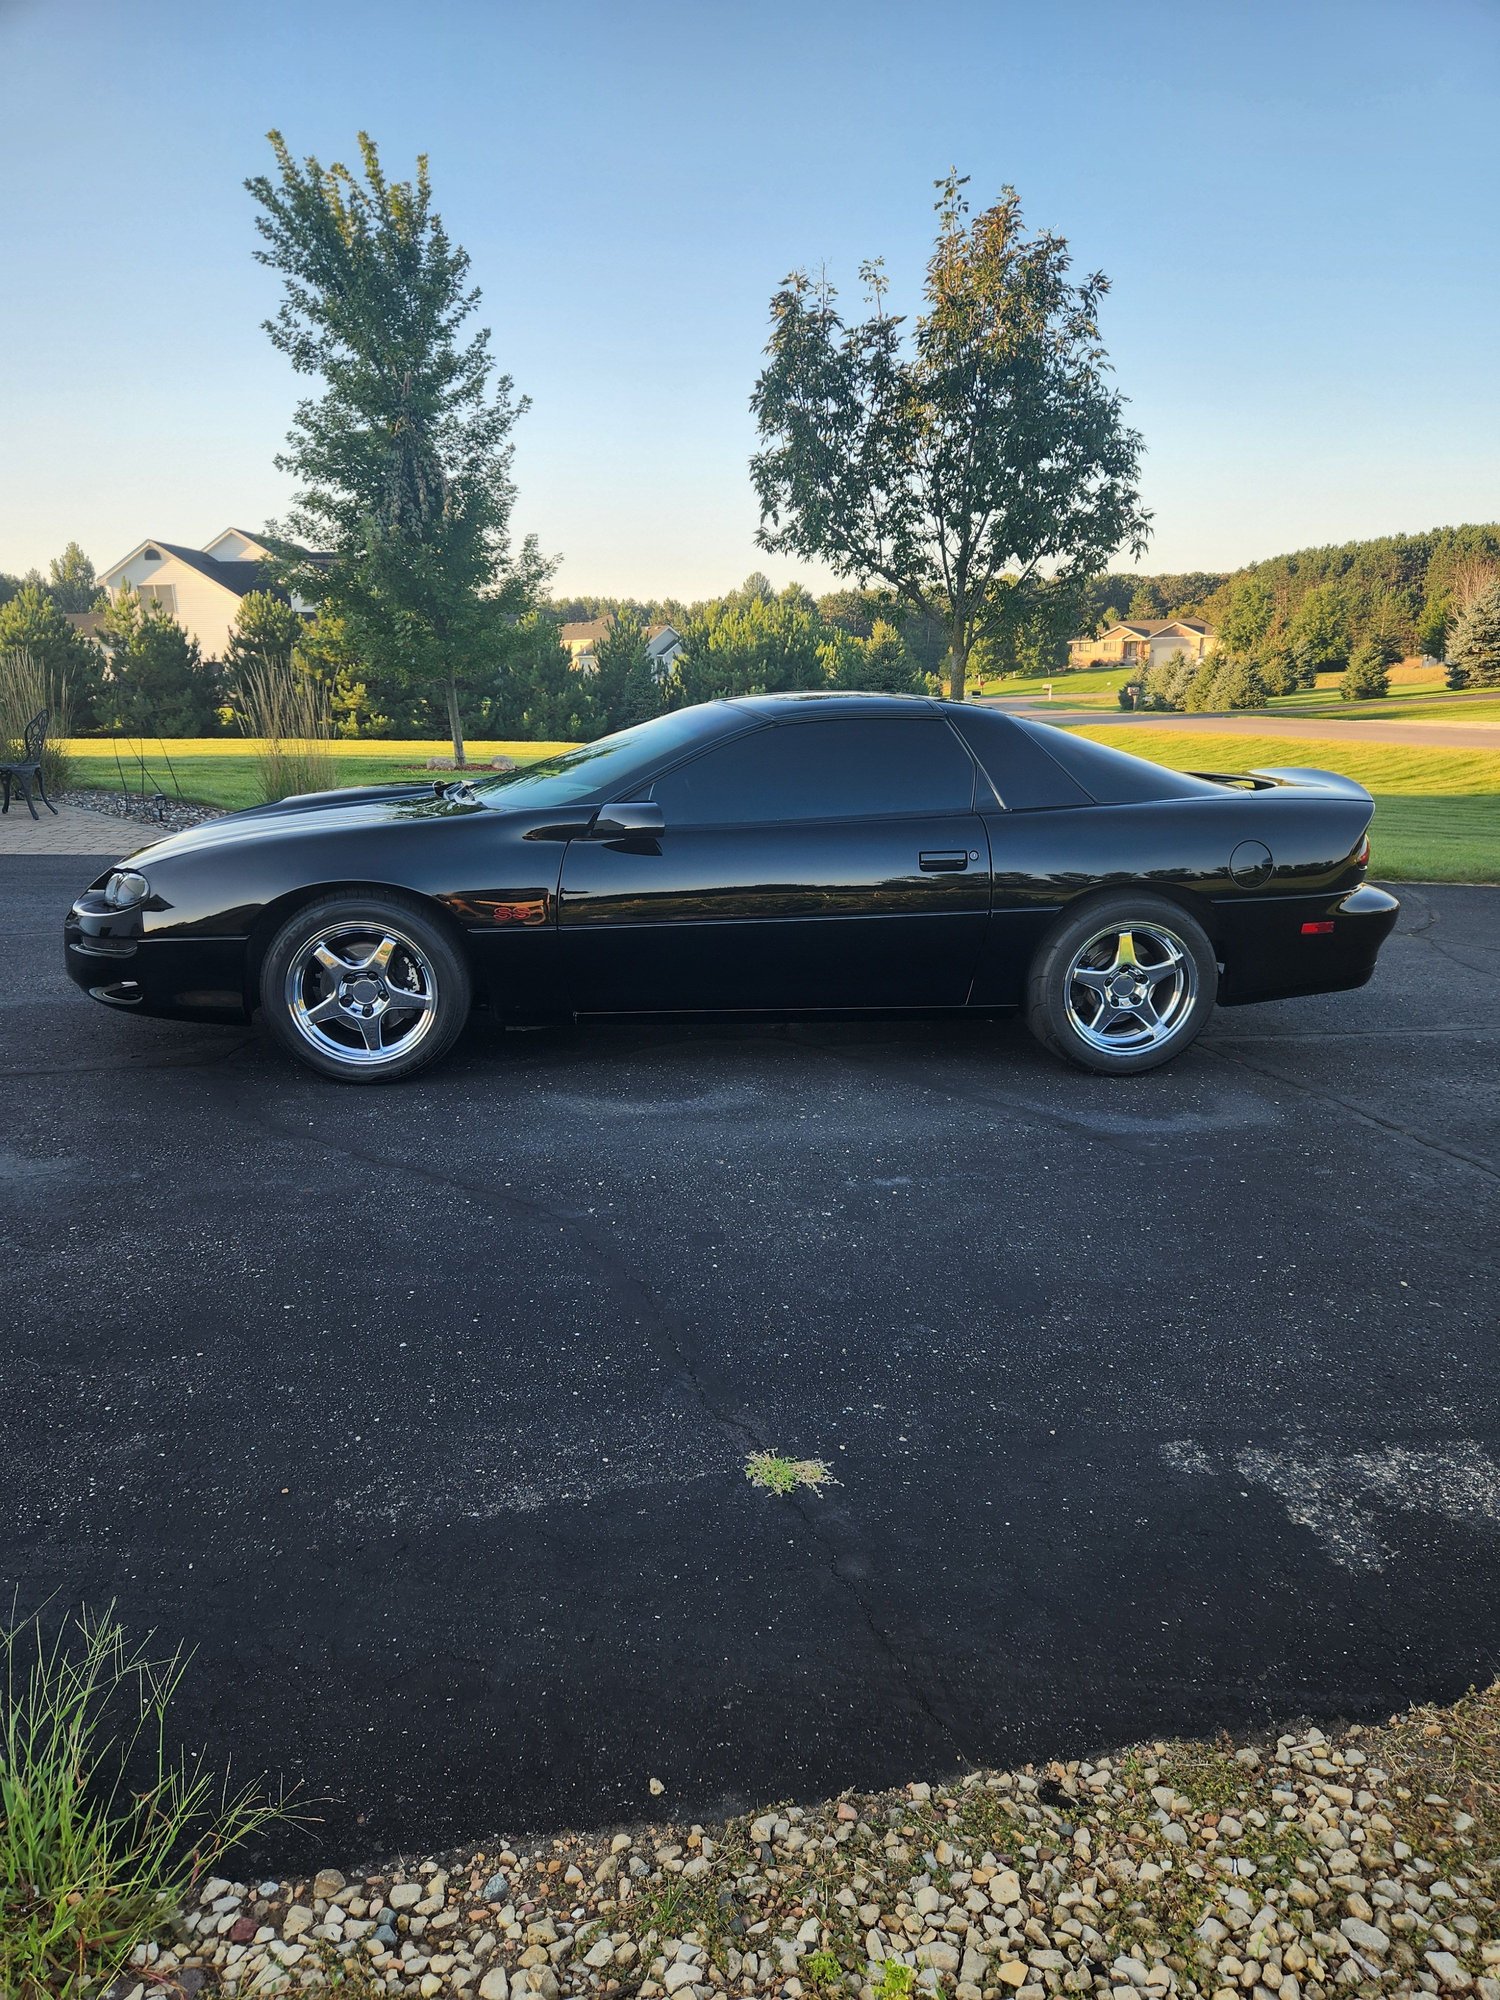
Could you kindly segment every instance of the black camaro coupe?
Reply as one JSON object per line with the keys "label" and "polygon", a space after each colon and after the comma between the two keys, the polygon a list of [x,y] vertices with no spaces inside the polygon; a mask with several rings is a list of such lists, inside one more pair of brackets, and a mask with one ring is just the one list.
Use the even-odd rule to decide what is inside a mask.
{"label": "black camaro coupe", "polygon": [[1091,1070],[1121,1075],[1154,1067],[1188,1047],[1215,1006],[1361,986],[1399,912],[1395,899],[1364,882],[1373,801],[1357,783],[1318,770],[1274,769],[1242,775],[1178,774],[1027,718],[933,698],[823,694],[747,697],[684,709],[542,762],[485,777],[321,792],[233,815],[150,845],[105,874],[71,908],[64,938],[69,975],[94,998],[118,1009],[190,1019],[246,1020],[258,1007],[284,1046],[322,1074],[352,1082],[408,1076],[447,1050],[477,1001],[505,1022],[608,1015],[740,1015],[1020,1009],[1045,1046]]}

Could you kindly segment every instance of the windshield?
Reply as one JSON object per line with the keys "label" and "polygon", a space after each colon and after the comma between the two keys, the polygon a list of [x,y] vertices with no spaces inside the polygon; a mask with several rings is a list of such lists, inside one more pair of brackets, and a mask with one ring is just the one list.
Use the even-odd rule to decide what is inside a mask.
{"label": "windshield", "polygon": [[544,808],[596,798],[624,797],[648,772],[676,750],[706,737],[704,706],[697,706],[650,720],[607,736],[592,743],[469,783],[487,806],[502,810]]}

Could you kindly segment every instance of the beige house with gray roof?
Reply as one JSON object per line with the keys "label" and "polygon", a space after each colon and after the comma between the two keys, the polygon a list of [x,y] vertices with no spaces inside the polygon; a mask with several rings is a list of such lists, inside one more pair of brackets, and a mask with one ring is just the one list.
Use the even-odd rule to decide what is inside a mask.
{"label": "beige house with gray roof", "polygon": [[1191,661],[1198,662],[1212,646],[1215,635],[1203,620],[1187,617],[1159,621],[1127,620],[1112,625],[1100,636],[1075,639],[1069,642],[1068,668],[1073,669],[1127,665],[1142,669],[1161,664],[1180,651]]}

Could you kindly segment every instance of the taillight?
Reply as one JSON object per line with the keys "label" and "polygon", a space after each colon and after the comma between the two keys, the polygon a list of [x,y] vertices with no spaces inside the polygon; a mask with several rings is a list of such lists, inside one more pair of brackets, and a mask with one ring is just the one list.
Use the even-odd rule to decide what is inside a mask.
{"label": "taillight", "polygon": [[1305,936],[1331,934],[1334,929],[1334,922],[1331,920],[1304,922],[1301,926],[1301,934]]}
{"label": "taillight", "polygon": [[1354,853],[1352,859],[1355,866],[1363,869],[1368,865],[1371,849],[1367,830]]}

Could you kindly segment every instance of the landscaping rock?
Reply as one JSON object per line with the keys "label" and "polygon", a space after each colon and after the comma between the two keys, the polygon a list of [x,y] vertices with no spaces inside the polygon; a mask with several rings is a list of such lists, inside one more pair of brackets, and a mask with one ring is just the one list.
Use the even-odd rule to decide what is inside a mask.
{"label": "landscaping rock", "polygon": [[663,1825],[596,1837],[574,1835],[422,1861],[353,1881],[331,1866],[304,1882],[258,1884],[254,1892],[217,1877],[200,1887],[166,1948],[143,1947],[133,1974],[166,2000],[202,1981],[210,1994],[284,2000],[344,1992],[356,2000],[994,2000],[1188,2000],[1359,2000],[1359,1996],[1437,1994],[1499,2000],[1500,1688],[1449,1710],[1420,1711],[1381,1730],[1284,1733],[1273,1747],[1152,1743],[1121,1754],[914,1784],[899,1793],[777,1808],[718,1827]]}

